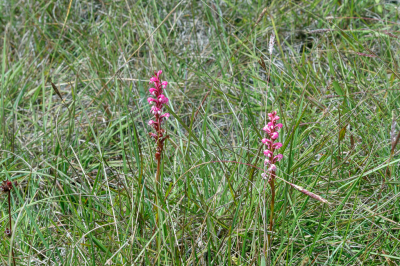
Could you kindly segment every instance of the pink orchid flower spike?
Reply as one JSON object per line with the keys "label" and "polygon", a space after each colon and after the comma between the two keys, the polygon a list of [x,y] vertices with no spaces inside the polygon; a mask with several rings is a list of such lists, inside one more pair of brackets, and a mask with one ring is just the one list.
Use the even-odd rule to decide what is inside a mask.
{"label": "pink orchid flower spike", "polygon": [[282,143],[275,141],[280,137],[278,132],[283,126],[282,124],[276,122],[281,118],[277,115],[277,111],[272,112],[268,114],[269,121],[265,127],[263,127],[263,131],[267,132],[267,137],[262,139],[261,142],[267,146],[267,150],[264,151],[264,155],[268,158],[265,161],[265,165],[269,167],[265,170],[270,174],[270,179],[274,177],[277,169],[275,162],[280,161],[283,157],[282,153],[274,156],[274,151],[282,147]]}
{"label": "pink orchid flower spike", "polygon": [[155,129],[155,133],[148,133],[156,141],[157,145],[155,156],[157,160],[159,160],[163,150],[164,141],[168,138],[168,135],[165,136],[165,130],[161,127],[164,120],[169,118],[170,114],[166,113],[162,114],[164,106],[168,104],[169,100],[164,94],[164,90],[169,83],[166,81],[161,81],[160,78],[162,74],[162,70],[158,70],[150,79],[150,84],[154,84],[154,87],[149,89],[150,94],[154,96],[147,99],[148,103],[152,105],[150,111],[154,116],[154,120],[150,120],[147,124]]}

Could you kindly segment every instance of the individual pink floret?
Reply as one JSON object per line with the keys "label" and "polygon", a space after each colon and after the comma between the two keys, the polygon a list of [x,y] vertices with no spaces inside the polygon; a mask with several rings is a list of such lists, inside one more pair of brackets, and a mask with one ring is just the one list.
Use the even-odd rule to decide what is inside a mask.
{"label": "individual pink floret", "polygon": [[153,104],[153,103],[157,102],[157,100],[151,97],[150,96],[147,100],[149,104]]}
{"label": "individual pink floret", "polygon": [[159,95],[161,96],[158,96],[158,100],[161,104],[165,104],[169,102],[168,101],[169,99],[163,95]]}
{"label": "individual pink floret", "polygon": [[278,142],[276,144],[275,142],[272,146],[272,148],[277,149],[281,148],[282,147],[282,143]]}
{"label": "individual pink floret", "polygon": [[264,131],[269,134],[271,133],[271,129],[268,125],[264,127],[263,126],[263,131]]}
{"label": "individual pink floret", "polygon": [[161,109],[159,108],[155,105],[151,107],[151,113],[155,115],[157,114],[161,114]]}
{"label": "individual pink floret", "polygon": [[272,140],[274,140],[278,139],[279,135],[278,132],[273,132],[273,134],[272,132],[270,136]]}
{"label": "individual pink floret", "polygon": [[273,152],[269,150],[264,150],[264,155],[267,157],[272,157],[273,156]]}
{"label": "individual pink floret", "polygon": [[150,78],[150,80],[149,84],[154,83],[159,81],[158,77],[156,76],[154,76]]}
{"label": "individual pink floret", "polygon": [[273,160],[274,160],[274,162],[280,161],[283,157],[283,155],[281,154],[279,154],[275,156]]}
{"label": "individual pink floret", "polygon": [[273,172],[277,170],[277,168],[275,164],[271,164],[268,169],[268,171]]}
{"label": "individual pink floret", "polygon": [[157,89],[155,88],[150,88],[149,90],[150,94],[155,95],[156,95]]}
{"label": "individual pink floret", "polygon": [[165,113],[159,117],[162,118],[168,119],[170,116],[170,114],[169,113]]}
{"label": "individual pink floret", "polygon": [[263,140],[262,138],[262,143],[268,146],[270,146],[272,143],[272,141],[266,138],[264,138]]}

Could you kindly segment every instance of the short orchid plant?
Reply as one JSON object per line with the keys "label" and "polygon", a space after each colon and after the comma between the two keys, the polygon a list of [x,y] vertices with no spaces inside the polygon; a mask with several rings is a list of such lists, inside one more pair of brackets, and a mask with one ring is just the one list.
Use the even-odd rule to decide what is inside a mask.
{"label": "short orchid plant", "polygon": [[[13,188],[17,187],[18,183],[16,182],[18,181],[12,182],[9,180],[4,180],[0,186],[0,191],[1,191],[8,194],[8,206],[9,224],[9,228],[6,228],[5,233],[6,236],[8,237],[12,237],[12,227],[11,208],[11,192]],[[13,246],[12,248],[11,246],[12,257],[14,266],[16,265]]]}

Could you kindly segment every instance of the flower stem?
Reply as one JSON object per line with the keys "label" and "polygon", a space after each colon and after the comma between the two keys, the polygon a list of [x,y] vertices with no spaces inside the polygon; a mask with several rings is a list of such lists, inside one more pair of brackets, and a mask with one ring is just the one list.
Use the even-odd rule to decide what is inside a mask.
{"label": "flower stem", "polygon": [[160,174],[161,162],[161,153],[163,148],[163,144],[160,140],[160,139],[162,135],[161,122],[160,118],[158,114],[156,114],[157,127],[156,128],[158,137],[157,144],[157,151],[155,151],[159,154],[155,156],[157,161],[157,166],[156,177],[155,182],[156,180],[155,188],[156,186],[156,205],[155,209],[156,213],[156,225],[158,222],[158,194],[160,181],[160,177],[161,173]]}
{"label": "flower stem", "polygon": [[159,181],[160,177],[160,172],[161,158],[158,158],[157,161],[157,166],[156,179],[157,185],[159,184],[160,180]]}
{"label": "flower stem", "polygon": [[[8,205],[9,209],[8,207],[9,217],[9,224],[11,235],[10,235],[12,238],[12,226],[11,209],[11,192],[9,189],[8,194]],[[14,266],[16,265],[14,254],[14,251],[12,246],[11,246],[11,250],[13,261]],[[10,240],[10,245],[11,245],[11,241]]]}
{"label": "flower stem", "polygon": [[[271,192],[270,212],[270,223],[269,230],[272,234],[273,226],[274,211],[275,195],[275,189],[274,178],[272,178],[270,182]],[[271,246],[271,237],[268,233],[268,245]]]}
{"label": "flower stem", "polygon": [[[161,172],[160,174],[161,162],[161,155],[156,158],[157,162],[157,167],[156,176],[155,183],[156,181],[155,188],[155,193],[156,191],[155,198],[156,196],[155,201],[156,203],[154,207],[155,214],[156,218],[155,225],[153,233],[154,234],[157,228],[159,219],[158,204],[159,206],[159,193],[158,195],[160,184],[160,178]],[[158,251],[159,246],[159,242],[157,236],[155,240],[156,242],[156,247]],[[159,142],[158,140],[157,146],[159,147]]]}
{"label": "flower stem", "polygon": [[275,193],[275,183],[274,185],[275,177],[275,173],[273,172],[271,172],[270,178],[268,182],[271,188],[271,193],[270,212],[269,230],[269,234],[267,231],[267,238],[265,242],[264,243],[264,257],[266,261],[269,256],[269,252],[270,248],[272,245],[271,241],[272,241],[273,223],[274,213]]}

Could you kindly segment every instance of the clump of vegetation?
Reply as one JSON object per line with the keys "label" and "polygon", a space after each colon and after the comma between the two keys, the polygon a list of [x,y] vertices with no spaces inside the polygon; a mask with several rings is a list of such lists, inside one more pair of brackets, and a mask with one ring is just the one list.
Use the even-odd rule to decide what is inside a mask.
{"label": "clump of vegetation", "polygon": [[[0,246],[0,264],[9,265],[286,265],[396,265],[400,259],[399,238],[399,138],[399,77],[398,4],[392,1],[246,1],[236,0],[214,1],[113,1],[22,1],[1,1],[0,32],[0,148],[2,180],[18,181],[18,187],[0,196],[0,225],[4,236]],[[276,137],[259,129],[270,122],[267,114],[274,110],[280,115],[279,152],[283,158],[278,164],[265,162],[263,138]],[[150,85],[159,92],[148,99],[148,78],[158,69],[163,69],[162,80],[169,80],[165,91],[162,83]],[[156,109],[160,100],[163,104],[161,114]],[[161,82],[161,73],[154,76]],[[157,104],[149,108],[148,102]]]}

